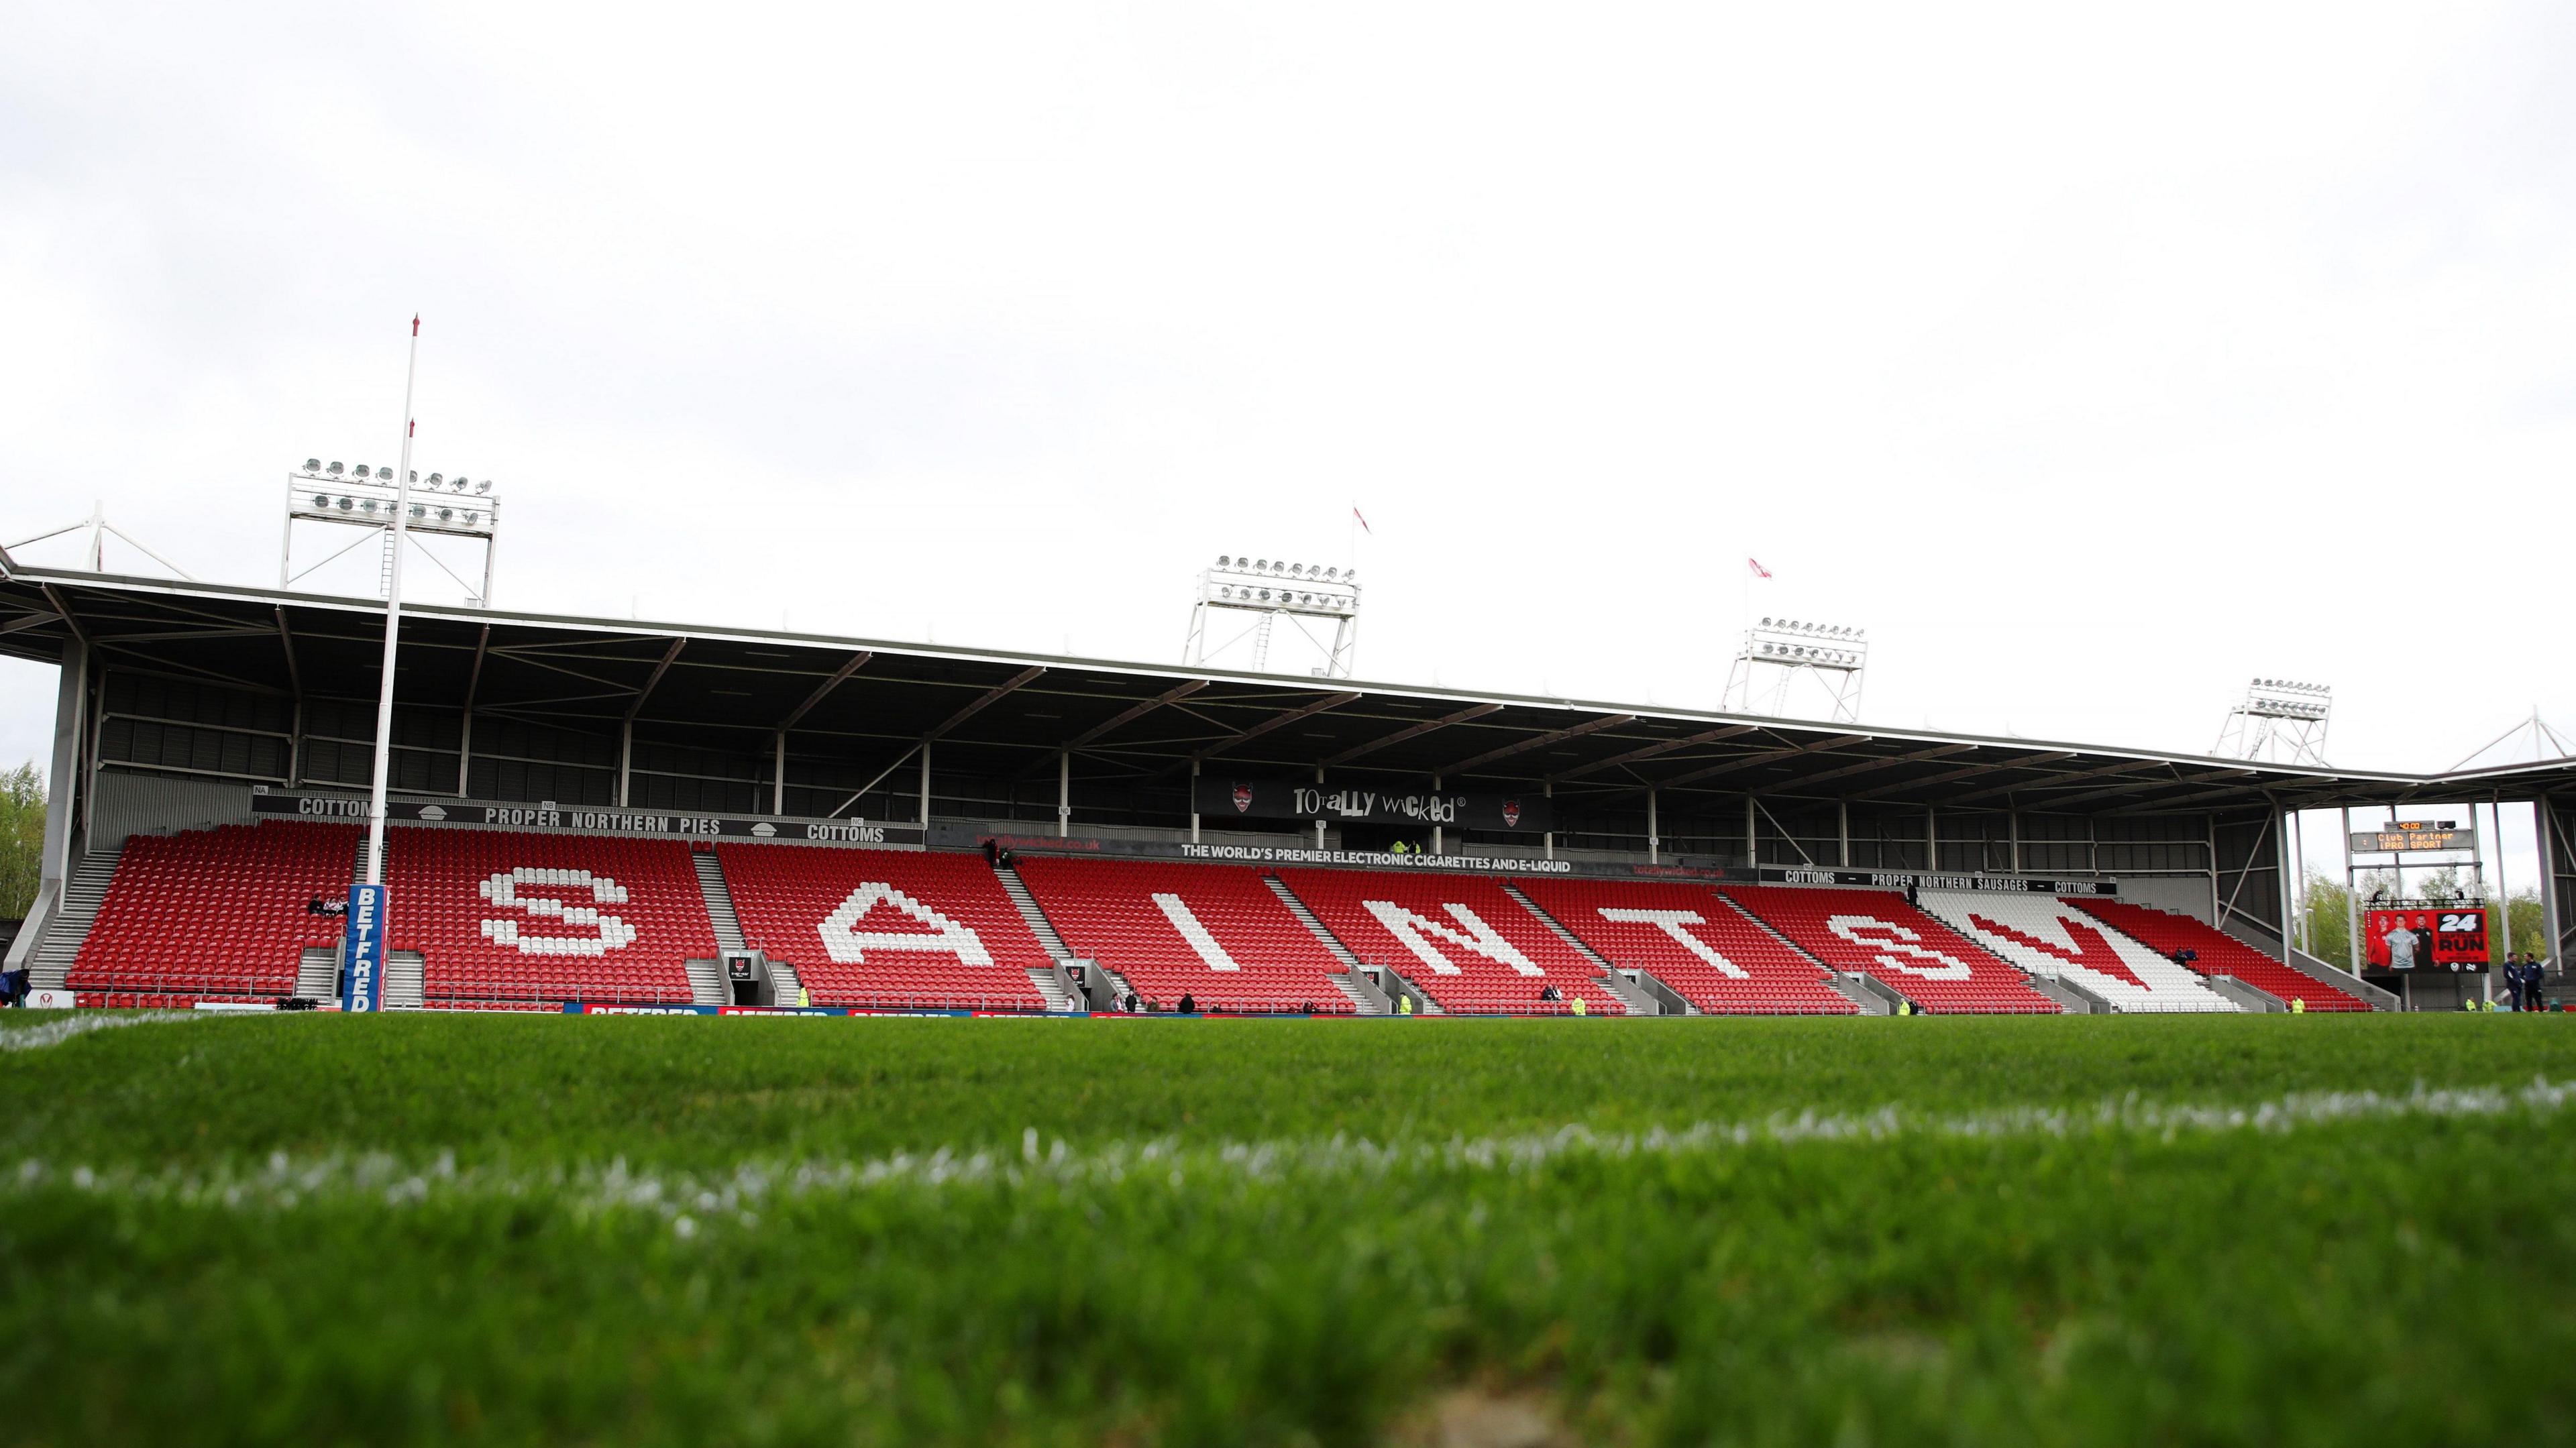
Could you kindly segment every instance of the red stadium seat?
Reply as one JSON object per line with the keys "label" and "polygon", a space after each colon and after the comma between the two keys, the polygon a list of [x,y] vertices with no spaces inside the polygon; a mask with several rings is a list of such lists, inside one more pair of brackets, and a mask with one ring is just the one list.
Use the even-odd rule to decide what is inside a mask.
{"label": "red stadium seat", "polygon": [[1354,1008],[1328,976],[1343,968],[1312,932],[1292,915],[1250,866],[1027,856],[1016,867],[1053,927],[1077,956],[1099,961],[1147,998],[1168,1005],[1188,993],[1202,1008],[1238,1012],[1301,1012],[1309,1003],[1320,1013],[1346,1014]]}
{"label": "red stadium seat", "polygon": [[[1625,1005],[1594,981],[1596,969],[1490,877],[1407,873],[1401,871],[1282,870],[1279,877],[1361,961],[1397,970],[1449,1013],[1561,1014],[1578,998],[1594,1013],[1624,1014]],[[1564,1000],[1543,1003],[1539,993],[1552,985]]]}
{"label": "red stadium seat", "polygon": [[2367,1011],[2371,1007],[2358,997],[2300,972],[2191,917],[2125,902],[2092,897],[2070,897],[2066,903],[2136,939],[2168,958],[2187,946],[2199,954],[2189,968],[2204,976],[2231,976],[2284,1001],[2300,998],[2308,1011]]}
{"label": "red stadium seat", "polygon": [[1943,1013],[2048,1014],[2061,1010],[2055,1002],[2030,986],[2021,972],[1908,903],[1900,893],[1885,890],[1772,886],[1728,886],[1721,892],[1803,950],[1831,967],[1877,977],[1924,1011]]}
{"label": "red stadium seat", "polygon": [[67,987],[111,1005],[130,1005],[145,994],[156,1000],[212,998],[269,999],[292,994],[303,949],[336,945],[345,927],[339,919],[308,913],[311,899],[346,900],[358,844],[357,826],[279,820],[128,839],[102,907],[67,976]]}
{"label": "red stadium seat", "polygon": [[680,841],[487,830],[421,828],[396,831],[389,846],[389,947],[424,955],[424,1000],[604,1001],[689,1004],[694,998],[684,961],[716,957],[718,949],[687,847]]}
{"label": "red stadium seat", "polygon": [[982,855],[968,854],[719,842],[716,847],[747,943],[791,964],[816,1005],[887,1009],[991,1009],[1041,1011],[1047,1003],[1025,973],[1052,963]]}
{"label": "red stadium seat", "polygon": [[1515,883],[1530,899],[1614,966],[1648,971],[1704,1012],[1746,1014],[1855,1014],[1858,1006],[1830,986],[1824,968],[1782,943],[1704,887],[1656,882],[1598,881],[1536,876]]}
{"label": "red stadium seat", "polygon": [[2067,901],[2050,895],[1926,890],[1919,893],[1920,906],[2027,973],[2077,986],[2125,1013],[2235,1012],[2239,1007],[2202,983],[2202,978]]}

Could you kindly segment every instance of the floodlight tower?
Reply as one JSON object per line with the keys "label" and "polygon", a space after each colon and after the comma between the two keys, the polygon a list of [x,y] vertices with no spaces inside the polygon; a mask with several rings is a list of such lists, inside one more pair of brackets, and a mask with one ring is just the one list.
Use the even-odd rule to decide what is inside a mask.
{"label": "floodlight tower", "polygon": [[2253,761],[2329,767],[2323,755],[2331,706],[2331,686],[2258,677],[2252,681],[2244,699],[2229,711],[2212,754]]}
{"label": "floodlight tower", "polygon": [[[1354,661],[1361,596],[1355,569],[1220,554],[1214,566],[1200,572],[1182,662],[1195,665],[1249,640],[1251,669],[1266,672],[1271,639],[1281,620],[1310,643],[1321,660],[1307,671],[1317,677],[1350,678]],[[1252,624],[1221,643],[1209,644],[1212,614],[1253,615]],[[1309,619],[1333,624],[1329,642],[1304,622]]]}
{"label": "floodlight tower", "polygon": [[[380,535],[382,551],[377,594],[385,597],[394,575],[393,557],[395,509],[405,505],[396,469],[308,458],[300,469],[289,470],[278,584],[282,590],[363,544],[369,535]],[[465,538],[482,544],[480,585],[459,576],[425,548],[420,553],[466,590],[468,607],[488,607],[492,592],[500,502],[491,480],[431,473],[425,481],[413,473],[405,532]],[[297,571],[292,565],[299,523],[361,528],[361,536]]]}
{"label": "floodlight tower", "polygon": [[1857,723],[1868,650],[1864,628],[1764,616],[1746,634],[1732,666],[1721,708],[1734,712],[1788,716],[1793,692],[1803,678],[1813,684],[1804,697],[1819,698],[1831,722]]}

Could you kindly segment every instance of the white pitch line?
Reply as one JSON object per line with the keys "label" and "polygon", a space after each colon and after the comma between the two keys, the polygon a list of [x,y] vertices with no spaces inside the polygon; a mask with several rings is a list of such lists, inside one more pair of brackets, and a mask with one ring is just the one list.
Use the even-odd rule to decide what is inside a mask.
{"label": "white pitch line", "polygon": [[635,1172],[622,1161],[546,1169],[458,1167],[449,1151],[425,1168],[379,1153],[294,1158],[275,1152],[263,1167],[196,1173],[57,1166],[32,1158],[0,1171],[0,1198],[50,1188],[216,1209],[289,1210],[308,1203],[371,1200],[395,1207],[435,1200],[546,1199],[578,1211],[633,1210],[660,1214],[686,1237],[706,1222],[755,1221],[762,1206],[883,1191],[1167,1181],[1176,1190],[1195,1178],[1258,1180],[1385,1177],[1400,1173],[1528,1173],[1565,1158],[1679,1157],[1770,1145],[1889,1142],[1908,1138],[1991,1139],[2284,1133],[2355,1122],[2442,1118],[2551,1117],[2576,1100],[2576,1084],[2535,1079],[2525,1087],[2298,1093],[2248,1105],[2160,1105],[2123,1097],[2088,1108],[2016,1108],[1949,1116],[1922,1115],[1893,1106],[1862,1114],[1803,1112],[1729,1124],[1703,1123],[1680,1131],[1602,1132],[1576,1124],[1541,1133],[1384,1144],[1338,1136],[1200,1146],[1163,1139],[1078,1148],[1057,1140],[1042,1152],[1036,1131],[1025,1132],[1020,1153],[942,1149],[856,1161],[747,1160],[717,1172]]}
{"label": "white pitch line", "polygon": [[159,1012],[139,1014],[111,1015],[83,1012],[61,1020],[20,1030],[0,1031],[0,1051],[27,1051],[47,1048],[86,1033],[152,1023],[204,1019],[202,1014],[194,1012]]}

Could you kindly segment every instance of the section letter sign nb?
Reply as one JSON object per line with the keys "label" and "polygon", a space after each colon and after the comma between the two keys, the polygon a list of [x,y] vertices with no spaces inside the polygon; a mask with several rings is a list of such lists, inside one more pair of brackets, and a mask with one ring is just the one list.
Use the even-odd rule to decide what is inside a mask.
{"label": "section letter sign nb", "polygon": [[385,953],[386,887],[382,885],[352,884],[349,891],[344,953],[345,972],[342,1005],[349,1012],[380,1011]]}

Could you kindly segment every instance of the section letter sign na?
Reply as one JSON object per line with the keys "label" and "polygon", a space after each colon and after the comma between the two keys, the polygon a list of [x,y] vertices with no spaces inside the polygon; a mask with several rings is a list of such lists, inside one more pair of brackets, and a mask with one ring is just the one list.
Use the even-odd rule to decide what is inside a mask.
{"label": "section letter sign na", "polygon": [[343,958],[345,965],[344,1011],[371,1012],[381,1010],[387,894],[385,885],[354,884],[350,886]]}

